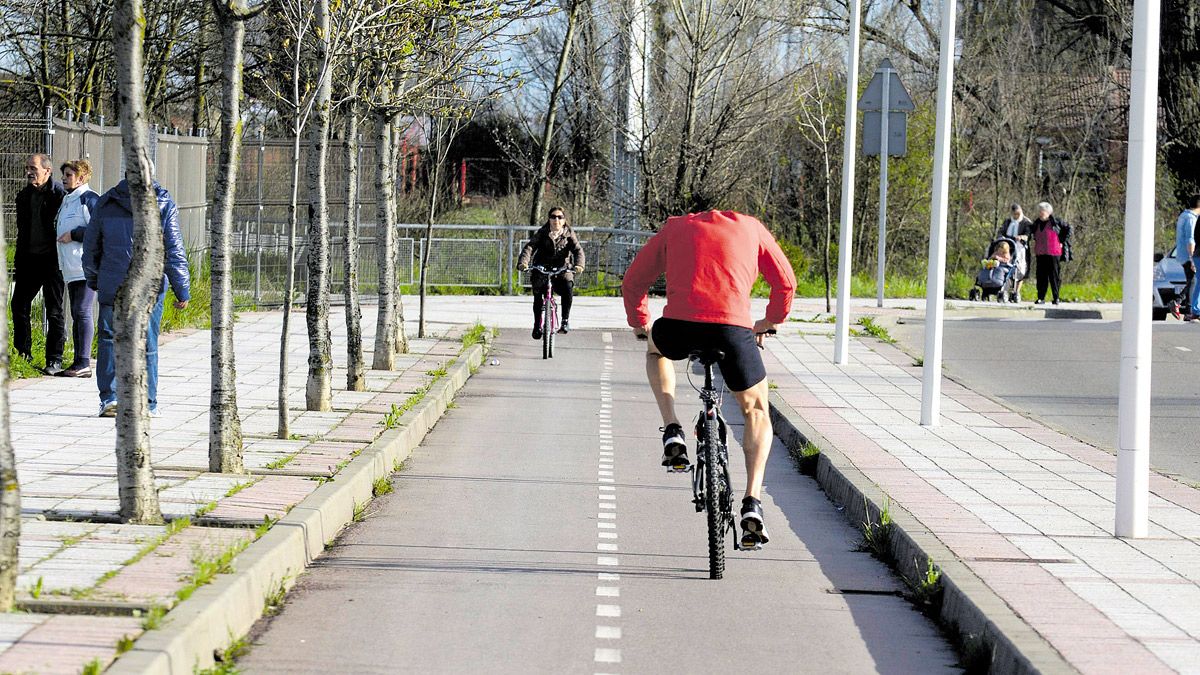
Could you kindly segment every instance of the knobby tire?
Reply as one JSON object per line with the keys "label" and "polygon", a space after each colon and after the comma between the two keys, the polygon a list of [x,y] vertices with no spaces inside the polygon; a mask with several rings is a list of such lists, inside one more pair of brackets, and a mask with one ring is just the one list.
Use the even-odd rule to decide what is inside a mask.
{"label": "knobby tire", "polygon": [[720,441],[716,419],[703,421],[703,436],[702,441],[706,447],[704,466],[705,474],[705,484],[704,504],[707,517],[710,579],[723,579],[725,564],[724,537],[727,526],[720,503],[720,495],[722,482],[721,469],[717,460]]}

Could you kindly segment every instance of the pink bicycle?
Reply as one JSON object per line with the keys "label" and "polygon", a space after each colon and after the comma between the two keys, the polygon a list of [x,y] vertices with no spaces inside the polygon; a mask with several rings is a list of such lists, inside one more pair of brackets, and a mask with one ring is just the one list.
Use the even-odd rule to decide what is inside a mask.
{"label": "pink bicycle", "polygon": [[547,277],[543,299],[542,324],[542,335],[543,359],[553,358],[553,351],[554,335],[560,326],[557,304],[553,294],[553,279],[557,276],[561,275],[568,271],[567,267],[552,270],[541,266],[533,266],[529,268],[531,272],[538,272],[543,274]]}

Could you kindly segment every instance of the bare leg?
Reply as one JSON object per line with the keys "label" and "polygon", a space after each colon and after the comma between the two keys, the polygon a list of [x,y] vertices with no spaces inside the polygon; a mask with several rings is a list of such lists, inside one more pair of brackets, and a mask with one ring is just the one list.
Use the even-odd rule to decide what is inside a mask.
{"label": "bare leg", "polygon": [[768,384],[765,378],[748,390],[732,393],[741,408],[745,421],[745,425],[742,443],[747,471],[746,496],[760,498],[767,460],[769,455],[773,433],[768,406]]}
{"label": "bare leg", "polygon": [[661,355],[654,344],[653,339],[648,337],[646,364],[647,377],[661,414],[664,426],[679,423],[675,410],[675,371],[673,362]]}

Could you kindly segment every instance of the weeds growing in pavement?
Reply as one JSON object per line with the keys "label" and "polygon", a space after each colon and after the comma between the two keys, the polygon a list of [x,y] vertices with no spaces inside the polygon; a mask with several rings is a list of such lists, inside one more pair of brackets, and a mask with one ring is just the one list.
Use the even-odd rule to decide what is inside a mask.
{"label": "weeds growing in pavement", "polygon": [[263,522],[256,526],[254,533],[254,540],[256,541],[266,534],[269,529],[280,519],[274,518],[268,515],[264,515]]}
{"label": "weeds growing in pavement", "polygon": [[243,637],[232,641],[228,647],[214,654],[216,663],[210,668],[196,671],[196,675],[238,675],[244,671],[235,665],[236,659],[249,651],[250,645],[247,638]]}
{"label": "weeds growing in pavement", "polygon": [[290,574],[284,576],[267,594],[264,600],[264,616],[276,616],[282,609],[283,604],[287,591],[287,583],[292,578]]}
{"label": "weeds growing in pavement", "polygon": [[465,351],[471,347],[484,341],[485,337],[488,333],[488,329],[480,322],[476,322],[461,338],[462,345],[460,353]]}
{"label": "weeds growing in pavement", "polygon": [[448,361],[437,368],[426,371],[426,374],[432,378],[430,385],[448,374],[447,367],[452,362]]}
{"label": "weeds growing in pavement", "polygon": [[428,387],[419,387],[402,405],[392,404],[391,410],[384,418],[383,423],[387,429],[392,429],[399,425],[400,418],[407,412],[424,399],[428,391]]}
{"label": "weeds growing in pavement", "polygon": [[914,558],[914,563],[917,573],[915,582],[908,581],[907,577],[903,577],[909,586],[909,599],[923,611],[926,615],[935,616],[940,608],[942,591],[941,580],[941,571],[934,563],[932,559],[927,559],[926,569],[922,572],[919,564]]}
{"label": "weeds growing in pavement", "polygon": [[803,475],[815,476],[820,454],[820,449],[810,442],[806,441],[803,445],[789,450],[798,469]]}
{"label": "weeds growing in pavement", "polygon": [[394,488],[390,478],[385,476],[379,478],[374,481],[372,489],[373,495],[375,497],[379,497],[393,492]]}
{"label": "weeds growing in pavement", "polygon": [[123,654],[132,649],[135,641],[134,639],[128,635],[124,635],[116,642],[116,650],[117,654]]}
{"label": "weeds growing in pavement", "polygon": [[94,658],[85,664],[81,671],[81,675],[100,675],[105,669],[98,658]]}
{"label": "weeds growing in pavement", "polygon": [[819,313],[810,318],[805,318],[795,317],[790,319],[790,321],[795,322],[818,324],[832,324],[836,323],[836,316],[830,315],[832,316],[822,317]]}
{"label": "weeds growing in pavement", "polygon": [[235,543],[213,556],[199,555],[192,560],[193,572],[187,579],[187,583],[175,593],[176,598],[181,602],[187,599],[199,588],[212,582],[218,574],[225,574],[233,571],[232,564],[233,558],[250,544],[249,540],[243,539]]}
{"label": "weeds growing in pavement", "polygon": [[161,605],[155,605],[150,607],[142,621],[141,625],[144,631],[156,630],[161,627],[162,623],[167,611],[165,607]]}
{"label": "weeds growing in pavement", "polygon": [[916,367],[923,367],[924,363],[924,359],[920,357],[918,357],[913,360],[913,366]]}
{"label": "weeds growing in pavement", "polygon": [[293,461],[298,456],[299,452],[298,451],[267,463],[264,468],[274,470],[280,470]]}
{"label": "weeds growing in pavement", "polygon": [[891,337],[886,328],[876,323],[872,317],[864,316],[858,320],[858,325],[862,327],[862,332],[866,334],[889,344],[895,344],[895,339]]}
{"label": "weeds growing in pavement", "polygon": [[862,522],[860,527],[864,537],[858,549],[870,553],[879,560],[891,563],[891,538],[894,526],[890,512],[890,498],[885,496],[884,503],[879,513],[878,521],[873,521],[870,516],[870,508],[864,497],[864,503],[868,518]]}
{"label": "weeds growing in pavement", "polygon": [[353,508],[352,521],[355,523],[359,523],[365,520],[367,503],[365,502],[361,503],[355,502]]}
{"label": "weeds growing in pavement", "polygon": [[225,494],[225,497],[231,497],[243,490],[255,484],[262,479],[256,478],[246,481],[237,483],[229,488]]}
{"label": "weeds growing in pavement", "polygon": [[44,580],[43,576],[39,576],[34,586],[30,590],[31,597],[34,599],[39,599],[43,590]]}

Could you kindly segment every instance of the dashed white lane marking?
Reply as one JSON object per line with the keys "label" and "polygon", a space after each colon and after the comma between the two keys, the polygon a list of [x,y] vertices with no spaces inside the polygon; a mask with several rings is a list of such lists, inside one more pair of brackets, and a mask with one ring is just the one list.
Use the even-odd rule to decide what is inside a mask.
{"label": "dashed white lane marking", "polygon": [[1189,352],[1194,351],[1189,348],[1181,346],[1176,346],[1175,348],[1180,351],[1185,352]]}
{"label": "dashed white lane marking", "polygon": [[[598,444],[597,481],[598,487],[597,552],[614,553],[618,551],[616,517],[615,459],[612,426],[612,413],[613,403],[611,383],[613,367],[612,333],[603,333],[602,338],[605,345],[604,362],[600,380],[601,397],[598,415]],[[605,646],[594,648],[594,662],[598,664],[617,664],[622,662],[621,650],[610,645],[622,636],[621,627],[607,624],[596,625],[595,639],[604,641]],[[594,597],[613,599],[620,597],[619,572],[597,572],[597,584]],[[595,616],[610,619],[621,618],[621,606],[616,604],[597,604]],[[609,568],[619,568],[619,559],[615,556],[597,555],[597,566]]]}

